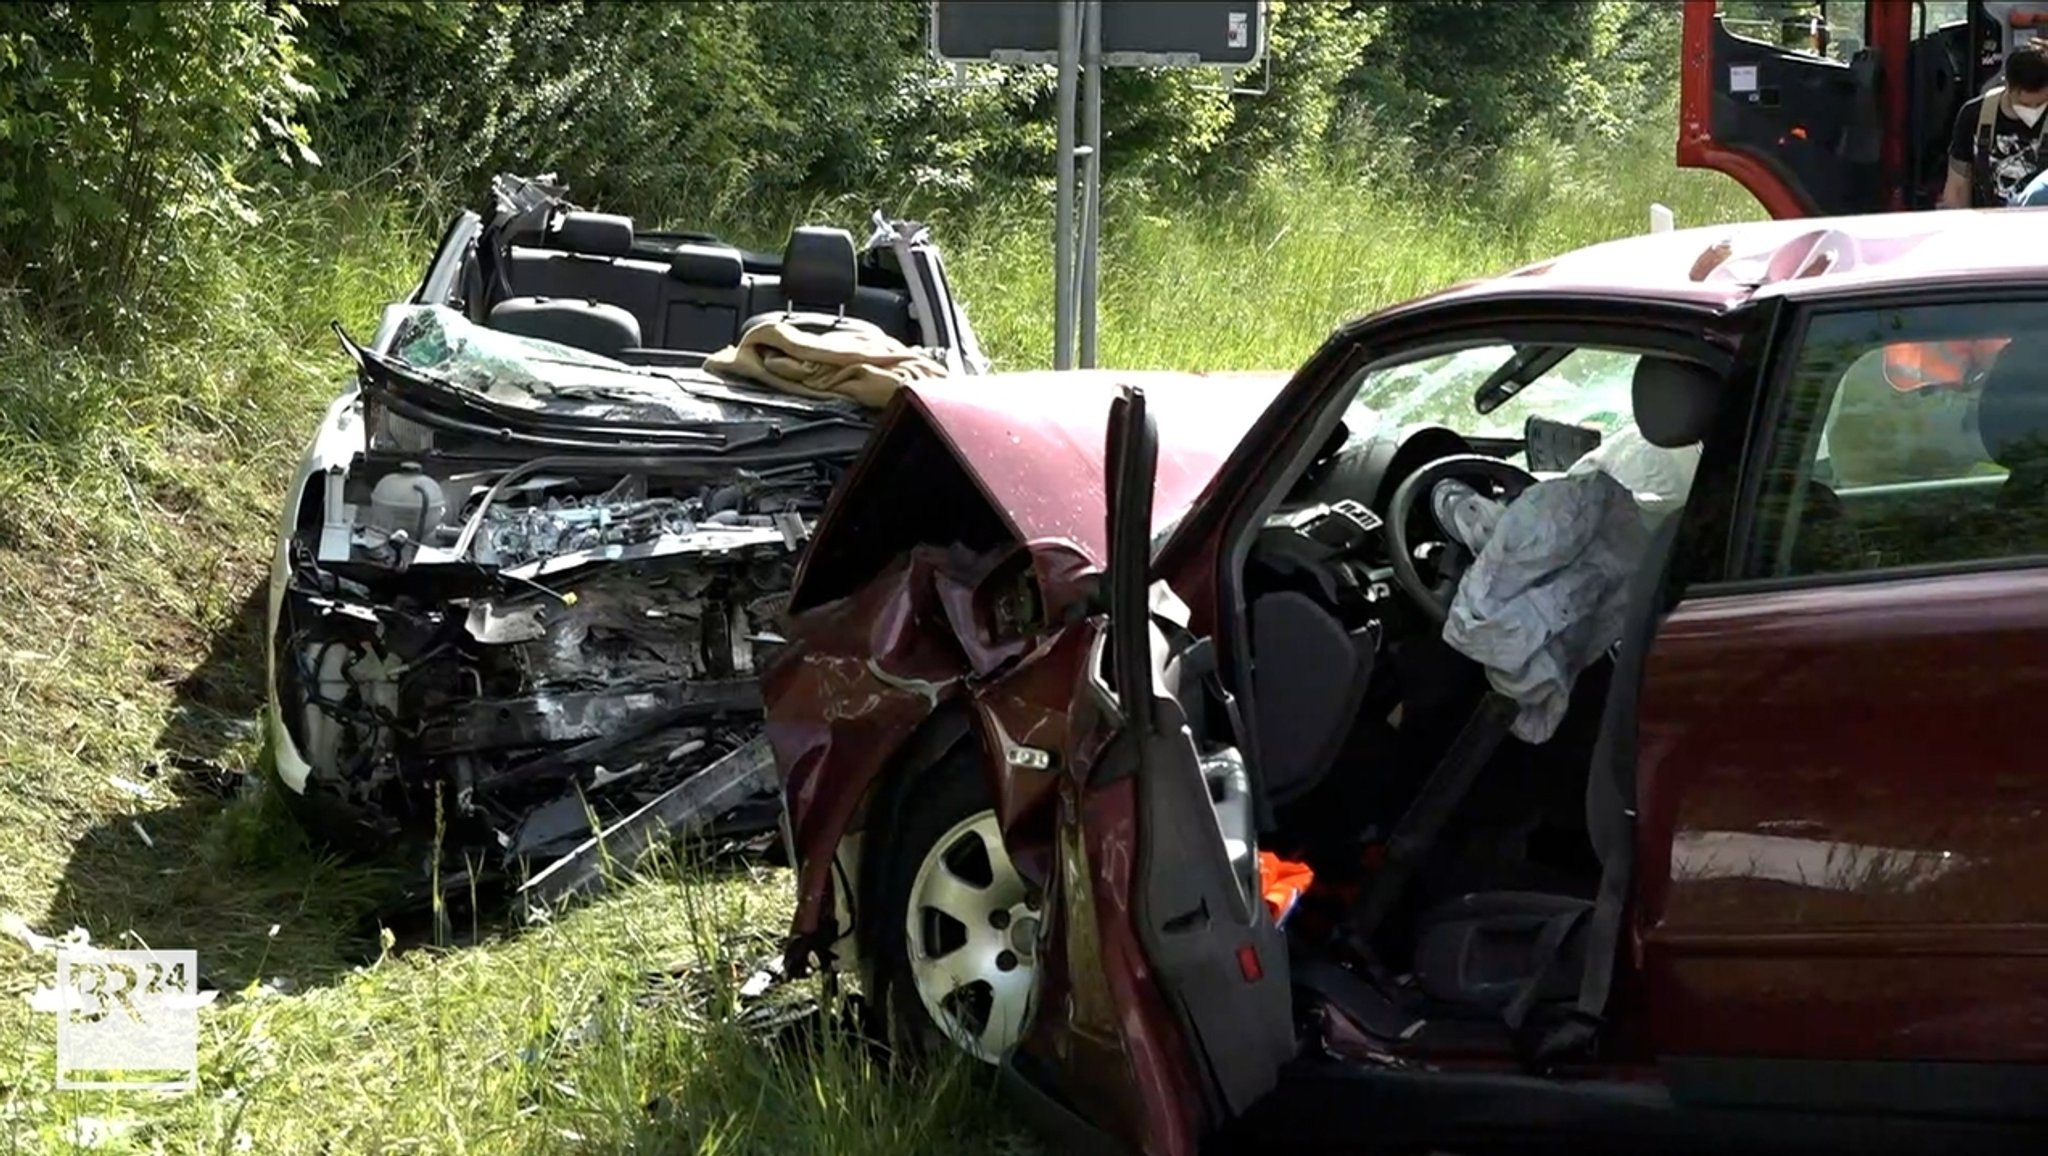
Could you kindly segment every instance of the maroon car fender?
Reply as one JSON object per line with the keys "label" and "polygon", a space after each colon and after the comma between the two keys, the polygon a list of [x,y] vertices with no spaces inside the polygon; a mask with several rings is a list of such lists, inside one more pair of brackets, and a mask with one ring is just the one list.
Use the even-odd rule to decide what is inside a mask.
{"label": "maroon car fender", "polygon": [[[767,733],[783,771],[785,798],[799,874],[799,899],[788,962],[799,971],[844,928],[826,928],[833,856],[877,786],[892,771],[917,771],[914,738],[944,707],[957,703],[969,710],[986,777],[1013,853],[1024,875],[1043,885],[1049,854],[1052,755],[1066,744],[1065,712],[1042,707],[1073,684],[1087,655],[1078,634],[1045,634],[1044,623],[1065,620],[1085,609],[1097,570],[1068,542],[1040,542],[981,554],[932,546],[918,546],[850,597],[801,614],[790,646],[775,659],[763,680],[771,711]],[[1004,620],[993,600],[1021,587],[1040,619],[1009,635],[994,629]],[[947,750],[924,752],[934,761]]]}
{"label": "maroon car fender", "polygon": [[764,698],[785,708],[771,712],[767,733],[782,772],[790,836],[798,870],[798,904],[787,963],[799,975],[835,935],[821,935],[831,895],[830,871],[837,847],[875,782],[899,750],[941,704],[957,696],[968,665],[946,625],[933,576],[947,556],[938,548],[921,548],[898,561],[852,597],[811,610],[789,648],[776,655],[763,677]]}

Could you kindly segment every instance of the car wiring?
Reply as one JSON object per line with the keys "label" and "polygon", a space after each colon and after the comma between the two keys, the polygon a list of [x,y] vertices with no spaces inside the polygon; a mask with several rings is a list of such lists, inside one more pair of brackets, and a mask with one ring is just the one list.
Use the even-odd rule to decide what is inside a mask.
{"label": "car wiring", "polygon": [[507,469],[479,499],[476,508],[465,522],[462,530],[452,549],[453,559],[458,562],[467,560],[469,551],[488,511],[513,483],[540,470],[560,466],[572,460],[560,455],[543,455]]}

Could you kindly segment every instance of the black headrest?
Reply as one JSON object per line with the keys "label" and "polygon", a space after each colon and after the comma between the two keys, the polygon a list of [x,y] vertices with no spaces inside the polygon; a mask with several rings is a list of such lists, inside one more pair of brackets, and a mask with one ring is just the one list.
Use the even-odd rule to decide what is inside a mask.
{"label": "black headrest", "polygon": [[857,286],[856,250],[851,236],[846,230],[805,225],[792,231],[784,251],[781,275],[784,299],[794,305],[835,309],[843,308],[854,299]]}
{"label": "black headrest", "polygon": [[615,356],[626,349],[639,347],[643,336],[635,315],[613,304],[592,301],[530,297],[504,299],[490,310],[488,328],[508,333],[552,341],[607,356]]}
{"label": "black headrest", "polygon": [[1702,442],[1709,432],[1726,387],[1721,377],[1695,364],[1654,356],[1644,356],[1638,363],[1633,377],[1632,398],[1635,422],[1644,439],[1661,448],[1680,448]]}
{"label": "black headrest", "polygon": [[743,284],[744,274],[743,258],[737,249],[710,245],[684,244],[678,247],[670,265],[669,274],[672,278],[693,285],[717,288],[734,288]]}
{"label": "black headrest", "polygon": [[2048,461],[2048,335],[2026,335],[2014,339],[2002,349],[1982,382],[1978,413],[1980,436],[1992,459],[2011,470]]}
{"label": "black headrest", "polygon": [[561,214],[545,237],[548,247],[573,253],[614,257],[628,255],[632,249],[635,235],[632,219],[626,216],[582,211],[572,211]]}

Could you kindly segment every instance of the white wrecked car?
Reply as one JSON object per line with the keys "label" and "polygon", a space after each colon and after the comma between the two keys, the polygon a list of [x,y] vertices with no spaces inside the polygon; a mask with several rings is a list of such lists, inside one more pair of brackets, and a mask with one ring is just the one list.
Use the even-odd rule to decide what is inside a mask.
{"label": "white wrecked car", "polygon": [[271,765],[277,785],[323,842],[384,850],[403,839],[445,848],[443,864],[544,883],[550,894],[579,889],[596,878],[591,864],[562,862],[604,826],[613,852],[760,802],[754,822],[774,824],[773,766],[762,740],[756,670],[803,546],[837,476],[866,442],[869,414],[853,401],[800,395],[706,372],[702,363],[756,326],[777,323],[913,351],[928,373],[979,374],[986,365],[923,227],[880,217],[864,247],[837,228],[797,228],[780,256],[749,253],[704,235],[640,231],[628,217],[579,211],[556,186],[509,176],[496,180],[486,213],[465,212],[449,228],[414,294],[389,307],[367,345],[343,338],[360,371],[328,411],[286,495],[268,598]]}

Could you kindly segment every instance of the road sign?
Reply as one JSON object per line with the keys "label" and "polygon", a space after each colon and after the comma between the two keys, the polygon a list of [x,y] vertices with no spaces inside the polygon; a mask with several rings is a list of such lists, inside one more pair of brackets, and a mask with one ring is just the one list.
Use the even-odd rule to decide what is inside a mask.
{"label": "road sign", "polygon": [[[1111,67],[1169,66],[1253,67],[1261,62],[1266,48],[1266,12],[1263,0],[1100,0],[1101,63]],[[931,50],[938,59],[950,62],[990,62],[1002,64],[1054,63],[1058,61],[1061,0],[933,0]]]}
{"label": "road sign", "polygon": [[1056,64],[1058,68],[1054,272],[1054,368],[1072,368],[1078,336],[1080,367],[1094,367],[1097,341],[1097,283],[1100,222],[1102,69],[1106,67],[1207,67],[1229,72],[1261,63],[1267,49],[1267,14],[1264,0],[932,0],[931,54],[959,66],[982,61],[1002,65]]}

